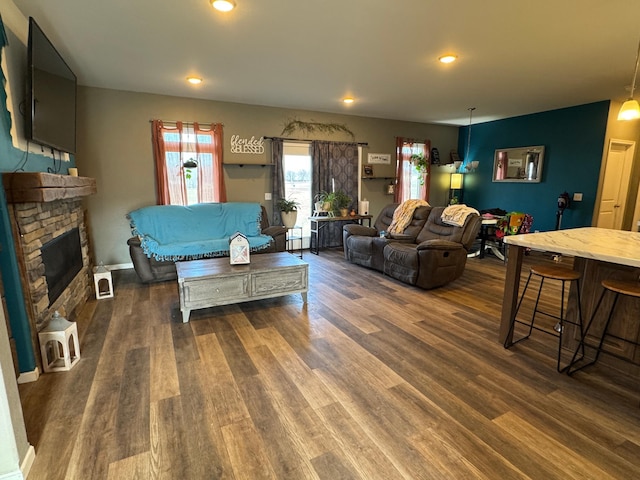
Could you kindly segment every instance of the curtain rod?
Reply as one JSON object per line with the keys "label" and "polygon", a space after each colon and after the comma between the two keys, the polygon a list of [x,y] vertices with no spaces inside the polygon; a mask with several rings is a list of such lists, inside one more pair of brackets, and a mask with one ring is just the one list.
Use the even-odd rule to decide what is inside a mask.
{"label": "curtain rod", "polygon": [[[159,120],[164,123],[173,124],[177,124],[178,122],[182,122],[183,124],[192,125],[195,123],[204,124],[214,124],[219,122],[203,122],[187,121],[163,120]],[[153,123],[152,122],[157,119],[151,119],[150,118],[149,123]],[[224,123],[221,123],[222,126],[224,126]]]}
{"label": "curtain rod", "polygon": [[[284,141],[299,142],[311,142],[314,140],[303,139],[291,138],[281,137],[277,137],[263,136],[262,138],[266,140],[269,140],[280,139]],[[368,146],[368,142],[353,142],[360,146]],[[346,143],[351,143],[349,142],[343,142]]]}

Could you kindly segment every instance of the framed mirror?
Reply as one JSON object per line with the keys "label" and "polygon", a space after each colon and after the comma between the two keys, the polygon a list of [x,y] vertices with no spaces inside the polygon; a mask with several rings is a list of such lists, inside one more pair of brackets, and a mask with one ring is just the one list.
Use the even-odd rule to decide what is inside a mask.
{"label": "framed mirror", "polygon": [[493,175],[492,180],[495,182],[519,182],[536,183],[541,181],[545,146],[531,146],[527,147],[500,149],[495,150]]}

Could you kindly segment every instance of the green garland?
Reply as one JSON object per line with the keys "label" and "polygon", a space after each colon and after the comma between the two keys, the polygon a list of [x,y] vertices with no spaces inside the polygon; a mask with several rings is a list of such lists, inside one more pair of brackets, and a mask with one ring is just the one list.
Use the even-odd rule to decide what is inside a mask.
{"label": "green garland", "polygon": [[337,133],[343,133],[349,135],[351,139],[355,139],[354,133],[347,127],[343,124],[335,123],[307,122],[295,119],[286,123],[280,135],[289,135],[295,131],[298,130],[302,131],[308,134],[321,133],[326,133],[330,134]]}

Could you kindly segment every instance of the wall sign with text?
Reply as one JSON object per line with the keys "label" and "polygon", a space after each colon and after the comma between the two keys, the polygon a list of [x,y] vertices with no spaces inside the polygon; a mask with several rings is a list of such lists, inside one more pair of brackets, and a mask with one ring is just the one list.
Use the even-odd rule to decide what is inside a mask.
{"label": "wall sign with text", "polygon": [[256,139],[255,135],[250,138],[241,138],[240,135],[231,135],[231,153],[238,154],[256,154],[260,155],[265,153],[264,145],[264,138],[262,137]]}
{"label": "wall sign with text", "polygon": [[368,156],[368,163],[371,164],[390,164],[391,162],[391,155],[389,154],[373,153],[369,153]]}

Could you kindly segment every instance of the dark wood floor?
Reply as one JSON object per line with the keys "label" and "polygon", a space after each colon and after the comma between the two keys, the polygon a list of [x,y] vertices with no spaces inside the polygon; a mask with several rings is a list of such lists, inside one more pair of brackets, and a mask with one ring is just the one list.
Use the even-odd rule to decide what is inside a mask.
{"label": "dark wood floor", "polygon": [[[20,386],[29,438],[38,453],[29,479],[263,479],[463,479],[574,479],[640,478],[640,377],[618,374],[600,365],[570,377],[555,372],[555,338],[541,334],[506,351],[497,341],[505,265],[494,258],[470,259],[463,277],[449,286],[428,292],[399,283],[378,273],[346,263],[338,251],[323,251],[320,256],[305,254],[310,266],[309,304],[303,305],[300,295],[192,312],[191,323],[181,324],[176,283],[172,282],[150,286],[140,284],[132,271],[115,272],[116,298],[89,302],[79,316],[82,360],[69,372],[43,375],[37,382]],[[524,262],[548,261],[536,253]]]}

